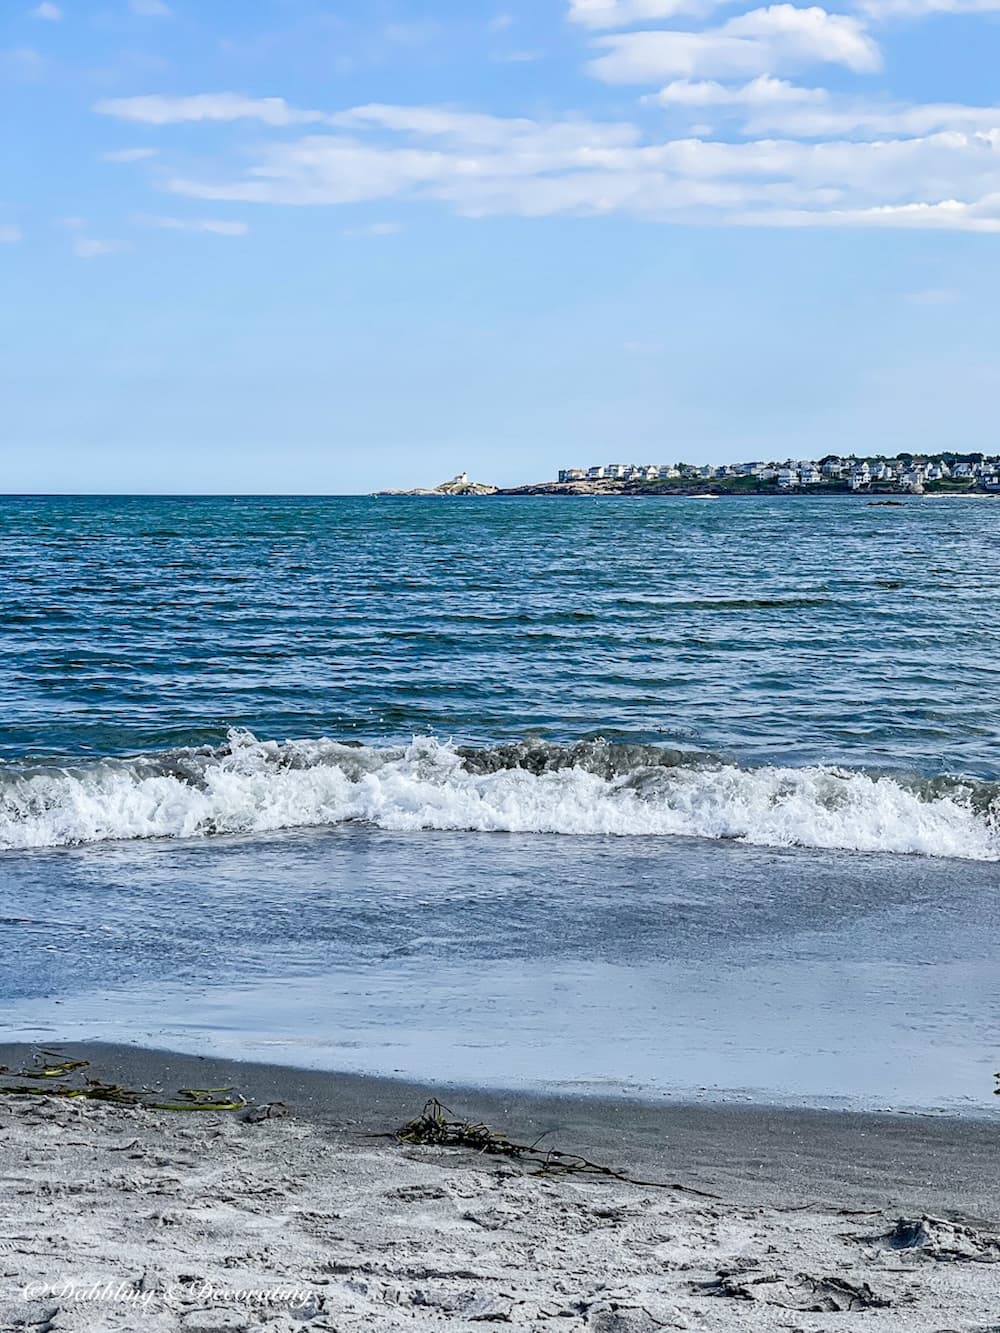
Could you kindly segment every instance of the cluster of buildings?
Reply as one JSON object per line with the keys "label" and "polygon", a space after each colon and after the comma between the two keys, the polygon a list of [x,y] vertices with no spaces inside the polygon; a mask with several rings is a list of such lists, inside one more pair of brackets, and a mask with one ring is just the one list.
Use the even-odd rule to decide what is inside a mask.
{"label": "cluster of buildings", "polygon": [[828,456],[820,460],[789,460],[783,463],[757,461],[718,466],[695,466],[686,464],[648,465],[611,464],[559,470],[558,482],[592,482],[605,480],[642,483],[662,481],[697,482],[738,478],[750,478],[785,489],[835,483],[853,490],[866,490],[874,484],[919,492],[929,482],[952,481],[979,486],[983,489],[1000,491],[1000,456],[989,457],[979,454],[961,456],[949,455],[928,458],[903,455],[889,459]]}

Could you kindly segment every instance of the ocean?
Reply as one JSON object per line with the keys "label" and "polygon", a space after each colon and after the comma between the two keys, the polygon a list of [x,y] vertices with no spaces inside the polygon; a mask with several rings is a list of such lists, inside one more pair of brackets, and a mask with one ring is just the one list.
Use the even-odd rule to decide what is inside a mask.
{"label": "ocean", "polygon": [[997,588],[1000,506],[990,500],[915,498],[897,506],[800,496],[746,499],[500,498],[0,498],[0,1038],[119,1040],[337,1069],[540,1089],[990,1114],[1000,1046],[996,964],[1000,942]]}

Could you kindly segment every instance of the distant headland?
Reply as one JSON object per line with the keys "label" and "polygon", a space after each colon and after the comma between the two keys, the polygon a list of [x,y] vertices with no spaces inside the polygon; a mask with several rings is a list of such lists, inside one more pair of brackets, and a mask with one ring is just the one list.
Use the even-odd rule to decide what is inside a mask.
{"label": "distant headland", "polygon": [[932,455],[825,456],[817,460],[756,461],[725,465],[657,464],[610,464],[560,470],[556,480],[505,488],[471,481],[465,472],[435,487],[377,492],[379,496],[489,496],[602,495],[645,496],[814,494],[896,495],[903,494],[1000,495],[1000,455],[948,452]]}
{"label": "distant headland", "polygon": [[497,494],[497,487],[471,481],[466,473],[462,472],[454,476],[451,480],[430,488],[418,488],[407,490],[390,490],[376,492],[380,496],[460,496]]}

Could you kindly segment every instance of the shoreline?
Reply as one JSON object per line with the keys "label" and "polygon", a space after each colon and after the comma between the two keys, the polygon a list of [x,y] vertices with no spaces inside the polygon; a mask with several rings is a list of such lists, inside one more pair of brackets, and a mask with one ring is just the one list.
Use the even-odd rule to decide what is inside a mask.
{"label": "shoreline", "polygon": [[[687,1173],[686,1183],[697,1189],[762,1190],[773,1200],[795,1192],[835,1202],[826,1189],[836,1179],[839,1198],[913,1208],[920,1199],[934,1207],[960,1207],[984,1217],[997,1207],[996,1118],[988,1115],[830,1109],[763,1103],[703,1102],[491,1088],[452,1082],[430,1082],[192,1054],[149,1046],[94,1042],[55,1041],[43,1048],[67,1058],[89,1061],[96,1077],[132,1087],[161,1088],[166,1094],[186,1086],[232,1086],[252,1103],[283,1102],[296,1118],[325,1129],[348,1126],[370,1135],[390,1132],[417,1114],[428,1099],[437,1097],[463,1116],[529,1141],[541,1134],[563,1149],[616,1156],[632,1174],[643,1175],[655,1169],[664,1141],[679,1155],[670,1169]],[[29,1065],[38,1043],[0,1043],[0,1065],[15,1070]],[[891,1175],[893,1186],[881,1192],[880,1181]]]}
{"label": "shoreline", "polygon": [[[655,1333],[655,1329],[828,1333],[830,1312],[848,1333],[984,1333],[995,1306],[1000,1240],[996,1193],[995,1127],[985,1122],[781,1110],[629,1105],[436,1089],[458,1117],[484,1120],[493,1131],[584,1156],[628,1176],[546,1175],[511,1157],[396,1141],[392,1132],[419,1113],[428,1087],[183,1056],[143,1049],[64,1044],[60,1054],[92,1059],[93,1077],[159,1085],[165,1092],[234,1082],[256,1102],[250,1111],[181,1112],[48,1097],[0,1097],[0,1169],[6,1184],[0,1326],[101,1333],[239,1333],[264,1326],[277,1332],[448,1329],[471,1333],[495,1323],[521,1333]],[[30,1048],[7,1046],[0,1059],[16,1068]]]}
{"label": "shoreline", "polygon": [[707,481],[683,486],[667,486],[637,483],[542,483],[472,492],[436,491],[432,489],[400,490],[382,490],[373,492],[371,498],[468,499],[541,498],[655,498],[659,499],[682,498],[743,499],[794,498],[865,501],[879,507],[899,507],[913,500],[938,499],[975,499],[988,500],[1000,498],[1000,492],[969,489],[926,490],[914,493],[888,487],[859,490],[838,487],[810,486],[785,487],[771,486],[729,488]]}

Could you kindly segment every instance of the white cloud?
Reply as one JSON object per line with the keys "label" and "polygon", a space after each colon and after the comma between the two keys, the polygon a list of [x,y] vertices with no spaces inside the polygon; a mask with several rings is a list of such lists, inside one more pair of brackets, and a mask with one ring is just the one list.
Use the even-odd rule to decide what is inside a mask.
{"label": "white cloud", "polygon": [[86,226],[86,221],[83,217],[77,216],[66,216],[57,220],[57,225],[65,229],[72,231],[78,231],[83,230]]}
{"label": "white cloud", "polygon": [[200,181],[174,177],[167,185],[173,193],[201,199],[264,203],[307,204],[345,204],[389,198],[430,183],[463,168],[458,155],[430,149],[379,148],[332,135],[308,138],[263,149],[260,159],[247,176],[233,180]]}
{"label": "white cloud", "polygon": [[[247,119],[283,127],[319,122],[325,131],[258,143],[245,167],[192,169],[162,179],[161,189],[187,198],[268,205],[329,206],[397,199],[443,205],[466,217],[508,214],[525,216],[621,214],[652,221],[787,226],[889,226],[995,231],[1000,213],[992,203],[1000,176],[1000,108],[898,104],[837,95],[765,73],[741,82],[679,77],[643,100],[689,121],[717,112],[747,137],[714,139],[705,128],[657,141],[629,122],[503,117],[453,107],[372,103],[335,112],[300,111],[279,98],[251,99],[233,93],[121,99],[100,104],[100,111],[153,125]],[[788,18],[788,5],[750,12],[724,26],[737,41],[792,31],[791,49],[819,45],[828,20],[834,24],[826,58],[856,60],[853,27],[844,32],[823,10],[796,11],[808,27]],[[148,225],[239,234],[246,224],[147,218]],[[389,235],[396,223],[375,223],[346,234]]]}
{"label": "white cloud", "polygon": [[502,12],[494,16],[487,25],[488,30],[492,32],[498,32],[508,30],[514,23],[514,18],[510,13]]}
{"label": "white cloud", "polygon": [[716,81],[677,80],[667,85],[658,93],[649,95],[642,99],[644,103],[669,107],[734,107],[742,109],[764,107],[784,107],[828,103],[830,94],[824,89],[802,87],[769,75],[762,75],[744,85],[724,85]]}
{"label": "white cloud", "polygon": [[973,203],[950,198],[936,202],[919,202],[896,205],[880,205],[850,210],[808,211],[778,211],[764,215],[749,213],[739,220],[747,223],[786,226],[839,226],[884,227],[923,230],[959,230],[993,234],[1000,233],[1000,194],[994,194]]}
{"label": "white cloud", "polygon": [[571,21],[593,29],[604,29],[628,26],[652,20],[671,18],[682,13],[703,12],[715,7],[722,0],[570,0],[567,17]]}
{"label": "white cloud", "polygon": [[750,136],[776,132],[798,138],[838,138],[913,137],[953,130],[987,133],[1000,127],[1000,106],[972,106],[960,104],[910,104],[834,95],[822,88],[806,88],[765,75],[739,86],[711,81],[677,80],[641,101],[675,111],[715,109],[740,120],[739,132]]}
{"label": "white cloud", "polygon": [[226,92],[178,96],[151,95],[126,98],[103,99],[93,109],[100,114],[132,122],[162,126],[170,124],[251,120],[278,127],[307,123],[327,121],[328,117],[324,113],[292,109],[281,97],[251,98],[233,93]]}
{"label": "white cloud", "polygon": [[129,9],[135,15],[143,17],[165,17],[170,16],[172,12],[168,5],[161,0],[129,0]]}
{"label": "white cloud", "polygon": [[190,232],[199,232],[231,237],[240,237],[249,233],[250,228],[245,222],[232,220],[208,219],[186,219],[168,216],[159,216],[141,215],[135,219],[140,224],[160,229]]}
{"label": "white cloud", "polygon": [[796,107],[773,105],[749,108],[749,115],[742,127],[744,133],[753,135],[774,131],[791,134],[798,138],[832,138],[912,137],[954,131],[988,134],[1000,128],[1000,107],[978,107],[959,104],[901,104],[829,97],[826,103]]}
{"label": "white cloud", "polygon": [[14,244],[22,240],[23,236],[21,229],[12,224],[0,224],[0,244]]}
{"label": "white cloud", "polygon": [[63,16],[62,10],[56,4],[45,2],[39,4],[36,8],[31,11],[32,15],[39,19],[52,22],[57,22],[61,20]]}
{"label": "white cloud", "polygon": [[[596,126],[572,120],[553,124],[476,115],[438,107],[400,107],[376,104],[337,114],[335,119],[356,134],[319,134],[261,147],[248,171],[234,176],[174,177],[165,187],[180,195],[203,199],[303,206],[367,202],[395,198],[442,203],[466,217],[511,213],[524,216],[622,214],[652,220],[694,223],[935,227],[994,230],[995,212],[988,203],[1000,176],[1000,130],[981,132],[952,131],[863,142],[838,139],[813,144],[785,138],[730,142],[687,137],[645,144],[634,126],[615,124]],[[744,104],[768,96],[787,102],[796,96],[789,85],[756,84],[752,90],[685,89],[681,95],[694,99],[738,95]],[[813,111],[808,102],[792,111]]]}
{"label": "white cloud", "polygon": [[72,249],[74,254],[81,259],[89,260],[120,252],[125,248],[122,242],[111,240],[102,240],[94,238],[79,237],[74,241]]}
{"label": "white cloud", "polygon": [[616,34],[598,39],[607,53],[589,62],[590,73],[606,82],[626,84],[654,82],[662,78],[727,77],[762,74],[819,63],[840,64],[856,72],[872,72],[881,68],[880,50],[856,17],[832,14],[819,7],[799,8],[785,2],[750,11],[714,28],[696,32],[672,30]]}
{"label": "white cloud", "polygon": [[471,148],[497,148],[512,146],[522,153],[543,153],[589,150],[633,144],[639,141],[639,131],[632,124],[568,119],[549,123],[463,111],[441,106],[406,106],[372,103],[330,116],[331,124],[350,129],[379,129],[436,140],[440,139]]}
{"label": "white cloud", "polygon": [[137,147],[110,151],[101,155],[101,160],[110,163],[130,163],[149,159],[157,155],[158,149]]}

